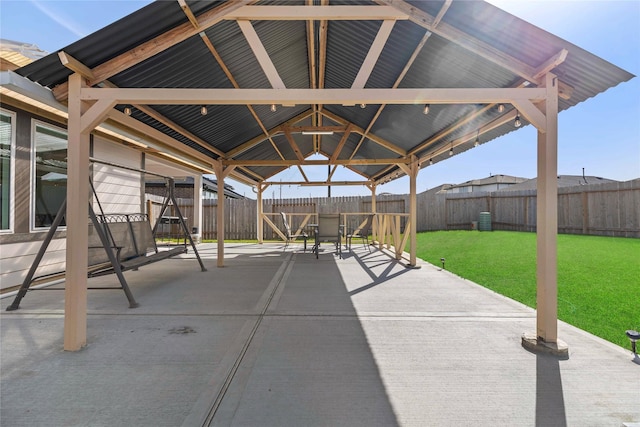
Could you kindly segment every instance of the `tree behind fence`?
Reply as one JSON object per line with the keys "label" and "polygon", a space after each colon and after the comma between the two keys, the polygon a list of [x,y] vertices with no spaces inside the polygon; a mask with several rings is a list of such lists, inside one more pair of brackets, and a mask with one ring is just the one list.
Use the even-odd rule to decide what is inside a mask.
{"label": "tree behind fence", "polygon": [[[503,190],[492,192],[470,193],[446,193],[427,191],[417,195],[417,231],[472,229],[472,222],[477,222],[481,212],[490,212],[493,230],[525,231],[536,232],[536,190],[511,191]],[[558,188],[558,233],[583,234],[640,238],[640,178],[632,181]],[[268,214],[276,226],[283,227],[279,212],[292,213],[365,213],[371,211],[371,197],[348,197],[283,199],[263,200],[263,213]],[[225,238],[231,240],[256,239],[257,206],[255,200],[226,199],[225,204]],[[376,197],[377,213],[409,213],[409,195],[384,195]],[[203,200],[203,211],[202,238],[215,240],[217,236],[217,200]],[[180,209],[190,228],[193,215],[192,199],[178,199]],[[152,205],[151,217],[154,222],[159,213],[162,197],[146,194]],[[277,235],[265,225],[263,239],[278,239]],[[291,228],[296,230],[304,216],[292,215]],[[352,227],[361,218],[354,216],[348,226]]]}

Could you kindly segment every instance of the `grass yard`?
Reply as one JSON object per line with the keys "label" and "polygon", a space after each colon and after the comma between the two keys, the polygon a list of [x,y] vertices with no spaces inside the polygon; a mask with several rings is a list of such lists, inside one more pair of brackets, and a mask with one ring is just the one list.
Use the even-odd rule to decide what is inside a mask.
{"label": "grass yard", "polygon": [[[560,319],[625,348],[629,348],[629,342],[625,334],[626,329],[640,330],[640,239],[569,235],[558,235],[558,314]],[[536,307],[536,234],[520,232],[437,231],[418,234],[418,257],[440,267],[440,258],[445,258],[446,269],[458,275],[532,307]]]}

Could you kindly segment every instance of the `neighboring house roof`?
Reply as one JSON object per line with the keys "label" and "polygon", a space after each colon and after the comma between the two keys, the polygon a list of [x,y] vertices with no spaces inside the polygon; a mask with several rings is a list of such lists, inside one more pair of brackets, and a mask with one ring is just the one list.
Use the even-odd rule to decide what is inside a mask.
{"label": "neighboring house roof", "polygon": [[[184,2],[157,1],[62,49],[73,60],[89,70],[93,87],[225,89],[232,101],[237,98],[247,103],[208,106],[208,115],[200,115],[201,105],[149,104],[134,108],[131,117],[111,111],[108,119],[167,135],[191,157],[208,166],[218,159],[235,168],[229,173],[246,183],[265,181],[292,165],[299,164],[316,152],[330,158],[333,165],[342,163],[366,179],[379,182],[405,174],[397,162],[432,158],[434,163],[448,158],[449,147],[454,147],[456,155],[473,147],[477,134],[482,144],[515,130],[512,122],[517,110],[510,103],[502,113],[492,105],[449,103],[433,104],[429,115],[423,115],[421,105],[375,102],[360,106],[357,93],[378,94],[412,90],[534,87],[542,84],[541,77],[550,70],[558,76],[560,92],[559,111],[565,110],[635,76],[628,72],[560,38],[483,1],[335,1],[332,6],[368,6],[367,13],[385,12],[385,18],[360,20],[330,20],[320,26],[316,15],[309,19],[263,19],[251,12],[270,5],[305,6],[306,0],[256,2],[250,6],[241,6],[242,2],[188,0]],[[68,77],[72,74],[56,52],[15,71],[21,75],[52,89],[59,100],[65,102]],[[277,102],[284,89],[302,89],[345,90],[344,99],[284,106]],[[334,127],[333,135],[302,135],[302,130],[322,126]],[[121,113],[127,105],[120,104],[116,107]],[[254,94],[261,88],[264,99]],[[383,158],[397,163],[383,163]]]}
{"label": "neighboring house roof", "polygon": [[48,53],[42,50],[33,44],[24,43],[6,39],[0,39],[0,50],[1,70],[13,70],[24,66],[38,59],[45,57]]}
{"label": "neighboring house roof", "polygon": [[[558,188],[585,185],[610,183],[618,181],[594,176],[568,175],[559,175],[557,181]],[[537,190],[537,178],[533,178],[512,186],[498,190],[501,191]]]}
{"label": "neighboring house roof", "polygon": [[497,175],[492,175],[486,178],[470,180],[460,184],[453,185],[448,189],[450,190],[463,187],[476,186],[484,186],[496,184],[508,184],[513,185],[527,181],[528,178],[517,177],[513,176],[499,174]]}
{"label": "neighboring house roof", "polygon": [[[174,181],[176,187],[186,187],[193,188],[194,184],[194,178],[190,176],[177,178]],[[202,176],[203,185],[203,189],[216,194],[218,190],[217,185],[217,180],[212,180]],[[225,184],[225,188],[224,193],[226,198],[243,199],[246,197],[234,191],[232,185]],[[145,181],[145,186],[152,187],[164,187],[166,181],[162,180],[149,179]]]}

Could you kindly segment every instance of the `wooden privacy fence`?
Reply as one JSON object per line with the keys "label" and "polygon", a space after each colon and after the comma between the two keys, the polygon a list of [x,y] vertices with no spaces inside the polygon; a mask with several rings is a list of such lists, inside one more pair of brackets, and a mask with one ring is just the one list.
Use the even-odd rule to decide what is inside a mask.
{"label": "wooden privacy fence", "polygon": [[[493,192],[469,193],[448,193],[429,191],[417,194],[417,231],[471,229],[472,223],[478,221],[481,212],[490,212],[493,230],[527,231],[534,232],[536,228],[536,190],[511,191],[502,190]],[[558,229],[559,233],[615,236],[640,238],[640,178],[632,181],[560,188],[558,192]],[[343,218],[347,228],[356,228],[364,219],[365,214],[371,211],[371,197],[349,197],[284,199],[263,201],[263,213],[269,217],[276,228],[283,229],[280,211],[289,214],[291,230],[299,230],[308,213],[350,213]],[[255,200],[226,199],[225,204],[225,239],[257,239],[257,206]],[[408,215],[409,206],[409,195],[385,195],[376,197],[376,212],[394,214],[394,221],[400,221],[399,228],[404,231],[407,227]],[[201,233],[203,239],[217,239],[216,223],[217,200],[203,200],[203,223]],[[193,208],[191,199],[178,199],[182,213],[187,219],[187,224],[192,228]],[[147,195],[152,222],[158,216],[162,197]],[[280,240],[279,235],[269,226],[265,226],[263,238],[267,240]]]}

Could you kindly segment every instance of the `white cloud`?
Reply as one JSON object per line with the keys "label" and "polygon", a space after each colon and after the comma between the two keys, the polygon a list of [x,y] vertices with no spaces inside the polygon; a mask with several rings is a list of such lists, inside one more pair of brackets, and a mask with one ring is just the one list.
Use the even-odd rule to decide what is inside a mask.
{"label": "white cloud", "polygon": [[[83,29],[80,24],[77,23],[62,11],[52,9],[46,2],[35,0],[30,1],[33,5],[50,19],[58,24],[73,34],[78,37],[83,37],[89,33]],[[51,2],[50,2],[50,4],[56,4]]]}

